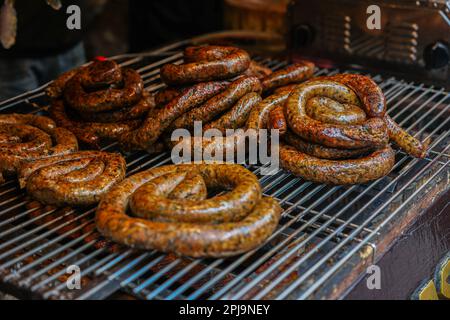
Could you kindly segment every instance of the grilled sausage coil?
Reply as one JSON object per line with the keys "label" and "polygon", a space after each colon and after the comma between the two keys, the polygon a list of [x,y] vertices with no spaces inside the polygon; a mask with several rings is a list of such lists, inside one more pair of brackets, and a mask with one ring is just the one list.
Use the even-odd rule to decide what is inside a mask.
{"label": "grilled sausage coil", "polygon": [[[390,140],[407,153],[412,156],[419,158],[424,158],[427,154],[427,146],[412,136],[400,127],[386,112],[385,99],[382,95],[381,91],[371,79],[365,76],[357,75],[338,74],[330,77],[322,77],[322,79],[327,79],[336,81],[350,87],[357,94],[361,101],[360,107],[366,112],[369,117],[373,115],[382,117],[387,127]],[[358,117],[358,111],[354,109],[350,110],[345,110],[348,112],[348,116],[354,117]],[[330,112],[326,112],[329,116],[329,121],[333,121],[333,117],[339,121],[343,120],[341,118],[337,119],[336,115]],[[329,101],[324,101],[328,108],[331,106]],[[368,92],[367,97],[363,92]],[[347,107],[345,106],[341,106],[340,108]]]}
{"label": "grilled sausage coil", "polygon": [[[193,257],[224,257],[239,254],[259,247],[273,232],[278,224],[281,212],[280,204],[271,198],[263,197],[257,177],[241,166],[229,164],[193,164],[191,165],[172,165],[149,170],[130,177],[115,187],[102,199],[96,214],[96,226],[101,233],[119,243],[140,249],[155,250]],[[223,188],[232,189],[229,192],[207,199],[205,187],[209,188]],[[191,193],[175,192],[179,188],[184,189],[189,188],[196,191]]]}
{"label": "grilled sausage coil", "polygon": [[110,111],[119,109],[136,104],[141,99],[143,88],[143,82],[139,74],[135,71],[131,69],[121,69],[114,61],[103,61],[99,62],[95,62],[88,66],[82,69],[68,81],[64,90],[64,98],[66,102],[71,108],[80,112],[95,112]]}
{"label": "grilled sausage coil", "polygon": [[51,157],[24,164],[20,169],[18,174],[21,187],[26,188],[28,193],[34,198],[42,203],[49,205],[54,205],[59,207],[68,206],[86,206],[95,204],[110,190],[112,186],[124,179],[126,170],[126,163],[123,157],[117,154],[93,151],[85,151],[62,156]]}
{"label": "grilled sausage coil", "polygon": [[[292,91],[284,106],[285,114],[278,114],[280,121],[287,120],[289,129],[283,138],[285,143],[280,145],[280,162],[282,167],[303,178],[314,182],[332,184],[350,184],[365,183],[383,177],[389,173],[395,162],[395,153],[388,144],[388,137],[401,146],[405,146],[406,151],[414,156],[424,156],[424,148],[419,142],[404,131],[385,113],[385,97],[380,95],[381,90],[371,80],[357,74],[353,80],[352,75],[338,75],[331,77],[325,77],[309,81],[293,89],[287,88]],[[283,91],[279,91],[278,95],[282,95]],[[275,112],[277,107],[269,112]],[[398,132],[395,138],[393,132]]]}
{"label": "grilled sausage coil", "polygon": [[202,47],[190,47],[185,50],[184,55],[186,63],[181,65],[169,64],[164,65],[161,69],[161,79],[168,85],[183,85],[203,82],[208,81],[223,80],[232,78],[241,74],[249,68],[251,60],[247,52],[241,49],[233,47],[208,46]]}
{"label": "grilled sausage coil", "polygon": [[339,103],[357,105],[359,104],[359,98],[351,89],[340,83],[328,80],[311,80],[300,85],[292,92],[286,104],[286,117],[292,130],[298,135],[306,140],[329,147],[351,149],[357,149],[369,147],[381,147],[387,144],[389,139],[386,124],[382,118],[369,118],[364,123],[355,125],[344,125],[324,123],[313,118],[308,115],[306,108],[308,101],[313,98],[319,96],[327,97],[335,100]]}
{"label": "grilled sausage coil", "polygon": [[48,157],[68,154],[78,150],[78,143],[76,137],[69,131],[63,128],[57,127],[54,121],[46,117],[35,115],[8,114],[4,115],[0,115],[0,181],[3,181],[3,175],[14,175],[22,163]]}
{"label": "grilled sausage coil", "polygon": [[142,79],[135,70],[121,68],[113,61],[98,61],[64,74],[49,86],[47,93],[52,99],[50,110],[51,117],[56,121],[59,126],[66,128],[74,133],[80,141],[92,148],[98,149],[102,140],[116,140],[121,135],[137,128],[150,111],[155,107],[154,97],[144,92]]}

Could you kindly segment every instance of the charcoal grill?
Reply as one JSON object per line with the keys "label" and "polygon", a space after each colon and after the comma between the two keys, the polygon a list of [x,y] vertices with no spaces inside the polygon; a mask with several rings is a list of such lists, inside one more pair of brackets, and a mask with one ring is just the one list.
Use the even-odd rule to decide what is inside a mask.
{"label": "charcoal grill", "polygon": [[[389,114],[411,133],[423,141],[430,140],[430,154],[425,160],[414,159],[398,150],[396,164],[392,172],[384,178],[366,185],[332,187],[304,181],[281,170],[272,176],[261,176],[261,166],[247,166],[259,177],[265,195],[277,198],[284,208],[282,220],[276,232],[262,248],[231,259],[190,259],[154,252],[143,252],[117,246],[105,240],[93,229],[95,208],[68,210],[48,210],[28,207],[30,201],[14,180],[5,182],[0,188],[0,291],[8,292],[20,298],[47,299],[104,299],[119,291],[140,299],[308,299],[342,298],[369,265],[376,262],[392,243],[421,212],[449,189],[450,160],[449,139],[450,117],[450,94],[445,89],[377,74],[370,74],[383,90],[387,98]],[[163,87],[159,75],[159,68],[166,63],[182,63],[182,48],[194,42],[189,39],[145,54],[130,54],[113,57],[120,65],[135,68],[144,78],[146,90],[153,92]],[[47,99],[44,92],[45,86],[0,103],[1,113],[16,112],[46,114]],[[168,152],[153,156],[141,152],[126,155],[129,175],[171,162]],[[67,286],[67,268],[74,265],[80,267],[82,278],[82,290],[70,290]],[[275,70],[288,65],[287,61],[261,56],[254,56],[255,60]],[[316,76],[357,71],[337,68],[324,69],[320,68],[316,70]],[[103,150],[118,151],[116,144],[109,144]]]}

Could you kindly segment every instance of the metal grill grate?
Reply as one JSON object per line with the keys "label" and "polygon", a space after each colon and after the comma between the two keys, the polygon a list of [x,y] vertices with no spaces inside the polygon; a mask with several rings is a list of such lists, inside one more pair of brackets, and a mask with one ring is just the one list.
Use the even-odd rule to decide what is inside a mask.
{"label": "metal grill grate", "polygon": [[[22,297],[53,299],[76,299],[103,298],[120,289],[142,299],[215,299],[312,298],[335,297],[342,294],[350,284],[348,279],[355,280],[388,244],[393,230],[424,203],[430,203],[434,197],[448,187],[449,160],[450,95],[445,90],[391,78],[385,79],[380,75],[373,75],[387,97],[390,115],[417,137],[431,140],[431,151],[429,157],[423,160],[414,159],[398,151],[396,167],[387,177],[364,186],[350,186],[334,187],[309,183],[282,171],[273,176],[261,176],[259,166],[249,167],[260,179],[265,194],[277,198],[285,209],[280,226],[264,247],[232,259],[210,259],[194,260],[153,252],[139,252],[117,246],[103,239],[95,230],[93,220],[95,208],[84,210],[58,210],[30,207],[30,201],[13,180],[0,185],[0,287]],[[119,56],[113,58],[122,64],[137,69],[144,79],[147,91],[155,91],[163,86],[159,79],[159,67],[168,62],[182,63],[182,42],[148,54]],[[39,112],[45,114],[46,98],[42,87],[0,104],[0,112]],[[152,157],[144,153],[135,153],[127,156],[128,175],[157,166],[171,163],[169,154],[162,154]],[[81,290],[68,290],[66,283],[67,277],[66,268],[72,265],[80,266],[83,278]],[[274,69],[286,66],[286,62],[255,56],[256,60]],[[317,71],[317,75],[333,74],[352,70],[322,69]],[[117,151],[116,144],[111,144],[103,150]]]}

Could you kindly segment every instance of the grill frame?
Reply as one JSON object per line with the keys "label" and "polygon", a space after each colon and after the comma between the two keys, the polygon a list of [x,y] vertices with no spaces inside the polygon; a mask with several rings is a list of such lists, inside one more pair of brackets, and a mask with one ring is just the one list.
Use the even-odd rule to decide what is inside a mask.
{"label": "grill frame", "polygon": [[[168,256],[154,252],[139,252],[128,249],[115,253],[108,253],[108,248],[95,248],[95,244],[102,240],[95,231],[84,232],[81,237],[71,239],[70,235],[93,222],[94,208],[73,211],[78,214],[67,222],[62,215],[45,223],[49,226],[32,224],[52,214],[48,211],[33,219],[27,219],[28,211],[20,210],[24,205],[23,192],[17,190],[17,183],[9,181],[0,186],[0,289],[21,297],[43,299],[102,299],[121,288],[139,299],[260,299],[269,297],[278,299],[339,298],[355,279],[360,276],[366,266],[376,261],[405,226],[420,213],[421,206],[430,203],[447,189],[450,169],[449,132],[450,94],[443,89],[391,78],[383,79],[382,74],[372,76],[379,83],[386,95],[390,114],[418,136],[426,133],[433,137],[430,155],[426,160],[413,159],[397,151],[397,162],[392,175],[364,186],[332,187],[306,182],[282,171],[273,176],[262,177],[258,166],[247,167],[260,178],[265,195],[277,197],[285,209],[282,222],[271,241],[262,248],[232,259],[198,260],[175,258],[162,265]],[[147,90],[152,92],[161,88],[158,72],[161,65],[168,62],[181,63],[181,49],[193,41],[187,40],[144,54],[130,54],[111,57],[123,65],[136,68],[143,76]],[[43,108],[36,105],[45,102],[45,86],[0,103],[0,113],[9,112],[14,107],[21,107],[43,113]],[[127,156],[128,175],[153,167],[170,163],[169,155],[165,153],[152,157],[141,152]],[[66,273],[65,267],[74,264],[82,266],[83,277],[88,280],[81,290],[68,290],[64,281],[57,279]],[[275,69],[285,66],[288,62],[264,57],[255,57],[258,61]],[[80,221],[85,217],[89,219],[61,234],[56,233],[72,221]],[[316,75],[350,72],[355,70],[318,69]],[[211,287],[217,286],[224,279],[229,280],[212,293],[208,293]],[[425,130],[440,119],[443,121],[429,131]],[[104,150],[117,150],[115,144],[109,144]],[[26,259],[38,253],[36,260],[26,263]],[[45,274],[55,267],[60,267],[51,275]],[[93,235],[93,239],[86,244],[83,239]],[[281,282],[285,285],[281,290],[276,286]],[[5,252],[7,244],[15,246]],[[421,196],[423,201],[410,202]],[[17,252],[21,252],[18,257],[10,258]],[[349,216],[348,210],[358,210]],[[259,270],[267,262],[266,269]]]}

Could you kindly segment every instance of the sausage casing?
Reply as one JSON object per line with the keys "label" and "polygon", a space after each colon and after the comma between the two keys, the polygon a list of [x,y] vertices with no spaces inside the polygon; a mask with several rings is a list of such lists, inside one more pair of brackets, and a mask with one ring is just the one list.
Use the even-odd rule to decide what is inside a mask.
{"label": "sausage casing", "polygon": [[313,76],[314,72],[315,66],[312,62],[306,61],[299,61],[299,62],[286,68],[272,73],[262,80],[262,86],[264,92],[269,92],[277,88],[285,86],[294,83],[299,83],[309,79]]}
{"label": "sausage casing", "polygon": [[169,85],[182,85],[217,80],[223,80],[232,78],[244,72],[249,68],[250,60],[248,53],[241,49],[233,47],[205,46],[207,47],[186,48],[185,57],[188,63],[180,65],[170,64],[164,65],[161,69],[161,77],[164,82]]}
{"label": "sausage casing", "polygon": [[[237,165],[225,164],[197,164],[195,165],[165,166],[140,173],[124,181],[115,187],[101,202],[97,210],[96,217],[97,228],[101,233],[117,242],[136,248],[174,253],[194,257],[224,257],[234,255],[254,249],[261,245],[270,236],[277,226],[281,212],[279,204],[271,198],[261,198],[260,190],[256,178],[244,168]],[[210,221],[203,223],[196,222],[162,221],[150,220],[129,217],[126,213],[132,195],[140,188],[153,180],[161,178],[160,182],[169,179],[164,175],[182,173],[188,171],[196,171],[201,175],[207,184],[216,184],[224,186],[231,182],[236,187],[230,195],[223,195],[232,206],[228,208],[233,210],[235,202],[246,211],[245,217],[236,221],[215,224]],[[222,209],[216,210],[220,203],[206,200],[198,202],[187,200],[180,202],[160,199],[167,202],[162,207],[167,209],[171,205],[186,203],[187,207],[193,209],[197,206],[207,208],[209,203],[211,212],[217,218]],[[193,211],[182,213],[183,221],[188,217],[198,219]],[[243,185],[239,184],[235,185],[236,181],[243,181]]]}
{"label": "sausage casing", "polygon": [[380,147],[385,146],[389,140],[386,124],[382,118],[371,118],[360,125],[335,125],[321,122],[309,117],[306,111],[306,105],[309,100],[316,96],[323,96],[331,98],[341,103],[357,105],[359,103],[359,99],[353,91],[338,82],[325,80],[313,80],[304,83],[295,88],[289,97],[286,104],[286,115],[291,129],[298,135],[306,140],[323,145],[328,147],[350,149],[357,149],[369,147]]}
{"label": "sausage casing", "polygon": [[126,170],[126,163],[122,156],[112,153],[89,151],[85,151],[62,156],[52,157],[25,164],[20,168],[19,175],[19,182],[22,187],[26,187],[27,191],[32,197],[41,202],[50,205],[61,206],[86,206],[98,203],[101,197],[105,195],[111,188],[111,187],[124,179]]}
{"label": "sausage casing", "polygon": [[395,153],[389,145],[382,149],[377,150],[368,156],[356,159],[344,160],[326,160],[317,158],[298,151],[294,148],[286,145],[280,145],[280,162],[283,168],[309,181],[320,183],[336,185],[359,184],[365,183],[386,176],[391,170],[395,162]]}

